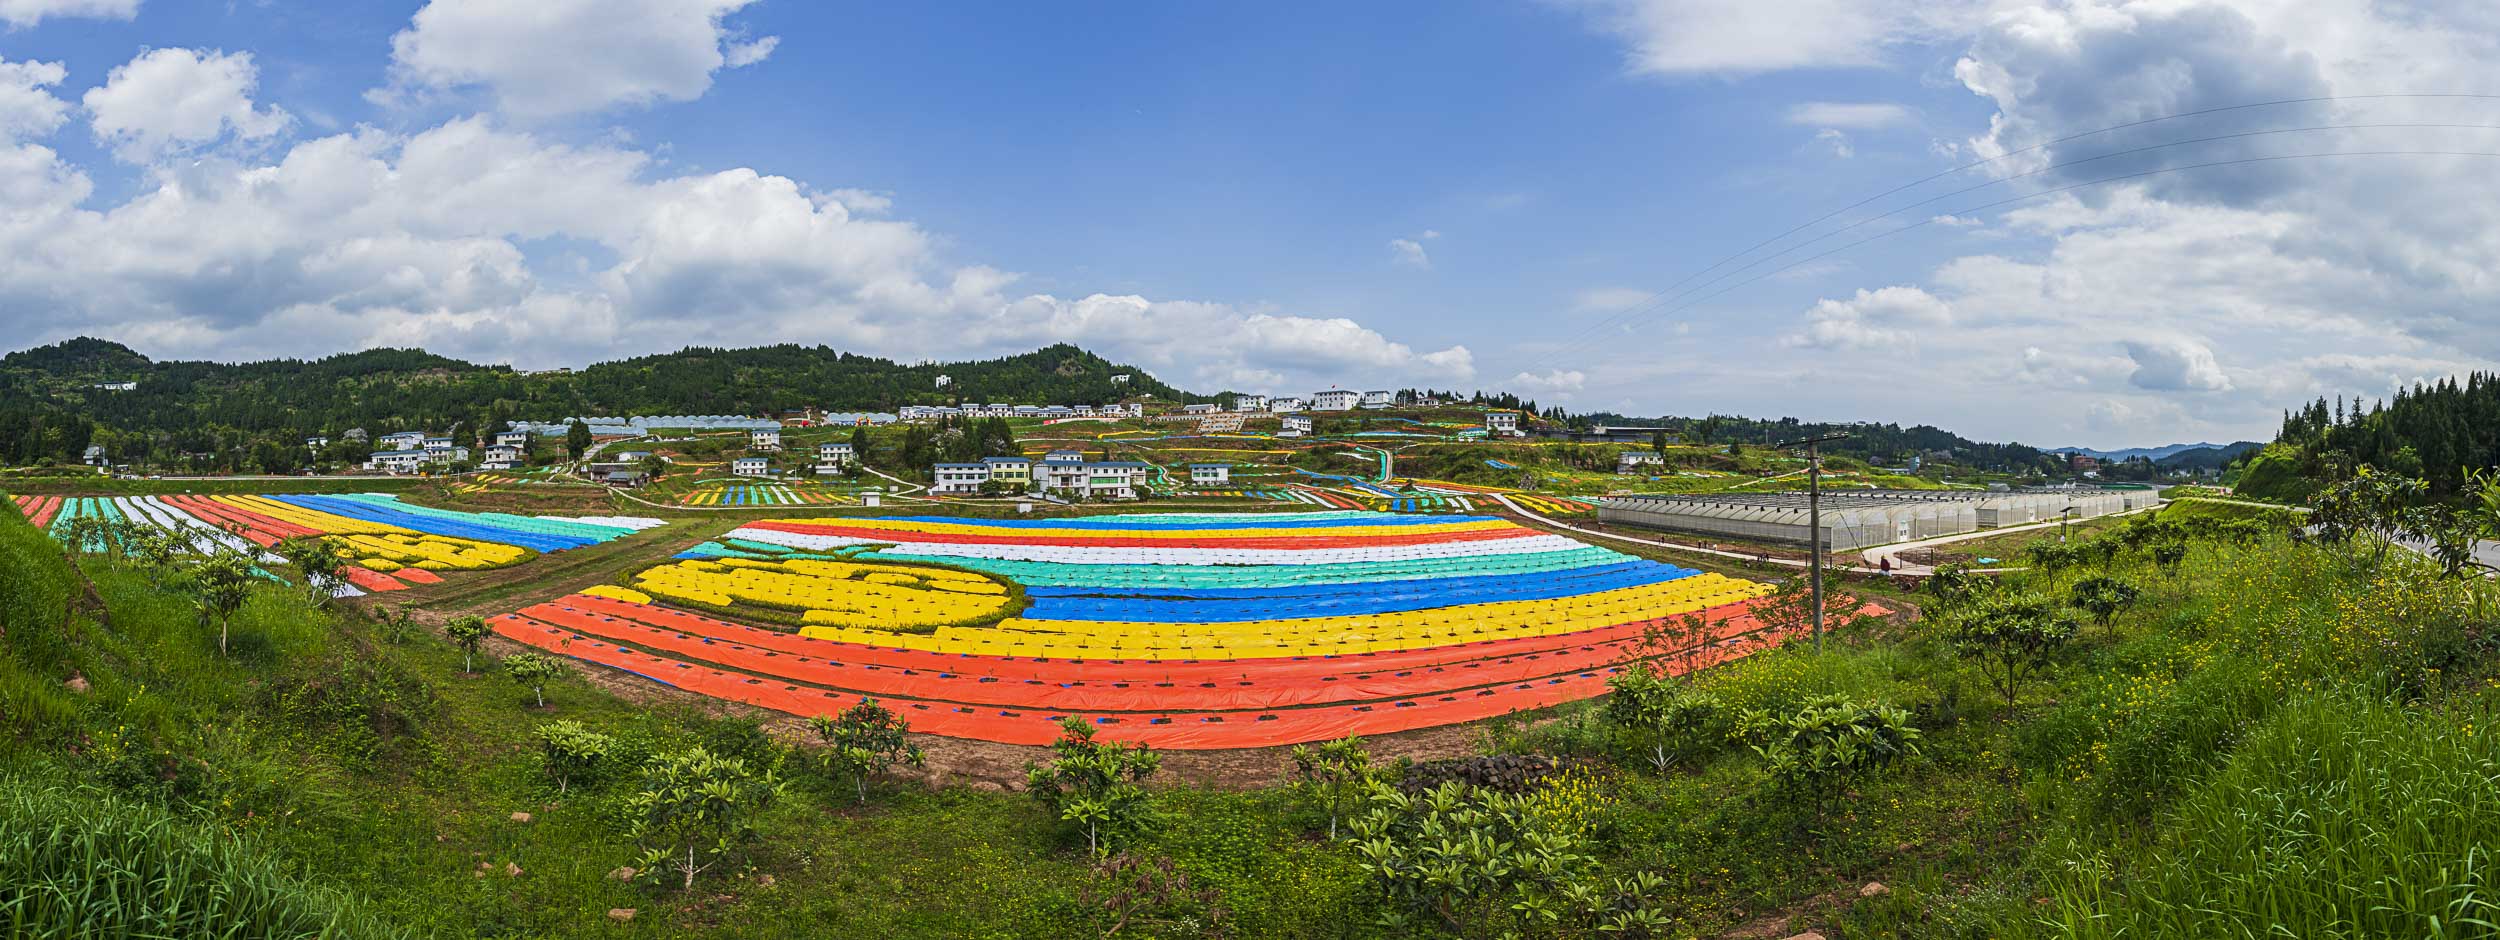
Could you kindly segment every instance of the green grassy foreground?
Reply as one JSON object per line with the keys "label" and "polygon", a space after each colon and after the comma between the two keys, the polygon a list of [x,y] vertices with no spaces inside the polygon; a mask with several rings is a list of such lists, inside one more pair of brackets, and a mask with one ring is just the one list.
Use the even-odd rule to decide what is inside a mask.
{"label": "green grassy foreground", "polygon": [[[547,711],[492,665],[464,676],[459,651],[434,634],[401,637],[273,586],[257,589],[233,624],[234,654],[222,658],[190,599],[130,564],[92,557],[72,563],[10,510],[0,515],[0,933],[37,936],[190,935],[209,917],[245,936],[1087,937],[1112,929],[1105,879],[1070,832],[1025,794],[878,785],[866,806],[748,723],[638,705],[569,677],[550,686]],[[1785,714],[1824,694],[1903,708],[1921,735],[1912,759],[1850,779],[1815,811],[1773,783],[1753,748],[1722,736],[1699,742],[1681,767],[1660,776],[1593,703],[1483,730],[1488,750],[1544,754],[1573,766],[1531,796],[1539,826],[1577,838],[1607,875],[1656,874],[1654,937],[1703,937],[1779,919],[1835,937],[2487,937],[2500,891],[2488,854],[2500,838],[2491,587],[2440,579],[2402,554],[2380,571],[2278,536],[2244,545],[2200,539],[2173,573],[2126,553],[2106,565],[2029,575],[2014,587],[2062,597],[2075,582],[2104,574],[2136,585],[2143,597],[2105,626],[2091,622],[2006,699],[1944,636],[1956,608],[1938,600],[1936,624],[1850,626],[1821,654],[1795,646],[1714,671],[1688,689],[1728,713]],[[1356,845],[1327,840],[1324,812],[1300,791],[1152,787],[1161,822],[1128,847],[1136,857],[1170,859],[1205,896],[1126,923],[1118,935],[1319,937],[1444,936],[1375,926],[1388,906]],[[760,837],[738,861],[681,892],[608,878],[638,854],[618,811],[643,756],[692,744],[783,766],[790,792],[757,822]],[[563,718],[615,736],[617,769],[559,792],[543,772],[535,731]],[[1502,924],[1467,918],[1453,935],[1493,936]],[[170,872],[165,878],[101,878],[114,870]],[[1596,936],[1554,926],[1527,935]]]}

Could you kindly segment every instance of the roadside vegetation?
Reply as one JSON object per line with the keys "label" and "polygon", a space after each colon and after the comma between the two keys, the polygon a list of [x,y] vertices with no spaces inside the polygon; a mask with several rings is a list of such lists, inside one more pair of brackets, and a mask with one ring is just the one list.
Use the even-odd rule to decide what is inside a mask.
{"label": "roadside vegetation", "polygon": [[[1636,669],[1604,700],[1485,724],[1478,756],[1418,764],[1376,759],[1361,740],[1299,748],[1273,787],[1225,792],[1171,782],[1154,753],[1093,740],[1081,724],[1033,761],[1019,790],[929,789],[898,775],[920,759],[901,707],[863,701],[790,742],[746,718],[616,697],[571,663],[501,656],[498,643],[315,604],[303,588],[251,577],[235,599],[211,564],[181,553],[71,554],[0,508],[0,875],[0,932],[65,937],[68,923],[130,925],[106,932],[184,934],[204,915],[249,936],[1479,937],[1677,937],[1821,930],[1834,937],[2487,936],[2500,805],[2496,589],[2472,567],[2443,563],[2437,545],[2500,526],[2500,483],[2443,503],[2401,478],[2363,473],[2325,490],[2304,534],[2270,516],[2151,515],[2024,550],[2027,571],[1992,579],[1949,568],[1919,590],[1924,619],[1840,622],[1822,652],[1797,644],[1684,678]],[[2388,546],[2423,535],[2430,554]]]}

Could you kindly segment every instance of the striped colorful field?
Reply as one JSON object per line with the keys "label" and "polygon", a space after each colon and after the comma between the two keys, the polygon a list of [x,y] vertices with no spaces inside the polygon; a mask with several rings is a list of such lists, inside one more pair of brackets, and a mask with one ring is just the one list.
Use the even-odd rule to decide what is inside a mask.
{"label": "striped colorful field", "polygon": [[89,517],[171,530],[187,530],[214,542],[276,564],[266,549],[292,536],[326,536],[352,560],[347,576],[358,591],[393,591],[441,580],[435,572],[490,569],[519,563],[539,553],[562,551],[612,540],[660,521],[627,517],[573,519],[454,511],[406,504],[389,494],[294,495],[261,496],[12,497],[29,522],[48,529],[56,539],[67,538],[75,519]]}
{"label": "striped colorful field", "polygon": [[860,502],[855,496],[818,486],[766,483],[748,484],[705,485],[681,494],[679,505],[706,507],[743,506],[849,505]]}
{"label": "striped colorful field", "polygon": [[1644,627],[1701,612],[1712,631],[1674,659],[1679,669],[1726,660],[1776,642],[1749,611],[1766,586],[1639,559],[1491,517],[1325,511],[1270,514],[1139,514],[1052,520],[988,520],[924,517],[757,521],[636,576],[630,587],[605,587],[496,618],[494,628],[509,638],[704,694],[801,715],[832,714],[867,694],[890,702],[924,732],[1018,744],[1048,743],[1061,716],[1080,714],[1112,738],[1186,750],[1270,746],[1466,722],[1601,695],[1608,677],[1639,658]]}

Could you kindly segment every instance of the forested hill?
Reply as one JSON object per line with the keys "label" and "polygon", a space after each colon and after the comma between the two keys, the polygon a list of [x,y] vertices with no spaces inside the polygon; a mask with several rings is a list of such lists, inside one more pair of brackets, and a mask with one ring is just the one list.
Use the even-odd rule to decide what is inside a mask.
{"label": "forested hill", "polygon": [[1753,446],[1845,432],[1849,438],[1824,445],[1824,452],[1859,457],[1880,465],[1900,466],[1915,457],[1928,458],[1941,454],[1959,464],[1996,472],[2058,474],[2067,469],[2064,457],[2020,443],[2000,444],[1975,441],[1932,426],[1920,425],[1905,428],[1896,424],[1803,422],[1795,418],[1761,419],[1725,415],[1639,418],[1599,412],[1574,419],[1576,423],[1669,428],[1684,440],[1697,443],[1739,443]]}
{"label": "forested hill", "polygon": [[2301,500],[2325,482],[2362,465],[2427,481],[2436,495],[2456,493],[2469,471],[2500,467],[2500,375],[2478,373],[2398,390],[2392,401],[2320,400],[2286,414],[2276,441],[2251,462],[2240,487],[2250,495]]}
{"label": "forested hill", "polygon": [[[403,429],[482,428],[511,419],[553,419],[578,415],[689,414],[760,414],[816,407],[831,410],[892,410],[906,404],[944,404],[959,401],[1102,404],[1144,394],[1175,401],[1209,401],[1065,343],[995,360],[915,365],[798,344],[732,349],[697,348],[594,365],[577,371],[526,374],[504,366],[474,364],[413,349],[378,349],[311,360],[280,359],[249,363],[154,361],[110,341],[82,338],[0,357],[0,462],[23,464],[43,459],[75,460],[90,442],[105,443],[119,458],[135,450],[164,454],[225,453],[271,441],[293,446],[303,436],[360,427],[375,433]],[[935,387],[940,374],[953,380],[946,390]],[[1115,373],[1133,376],[1126,384],[1113,384]],[[106,387],[135,381],[128,391]]]}

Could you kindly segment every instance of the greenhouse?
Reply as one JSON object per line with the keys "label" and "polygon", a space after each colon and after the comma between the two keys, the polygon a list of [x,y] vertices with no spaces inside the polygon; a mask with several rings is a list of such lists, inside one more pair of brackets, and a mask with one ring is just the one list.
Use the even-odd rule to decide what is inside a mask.
{"label": "greenhouse", "polygon": [[[2153,504],[2159,497],[2151,491],[2074,490],[2000,491],[1847,490],[1822,495],[1820,521],[1827,550],[1839,551],[1962,534],[1987,528],[2055,521],[2070,510],[2072,519],[2092,518]],[[1597,504],[1600,522],[1745,540],[1808,545],[1811,517],[1808,494],[1798,492],[1686,496],[1636,496],[1609,498]]]}

